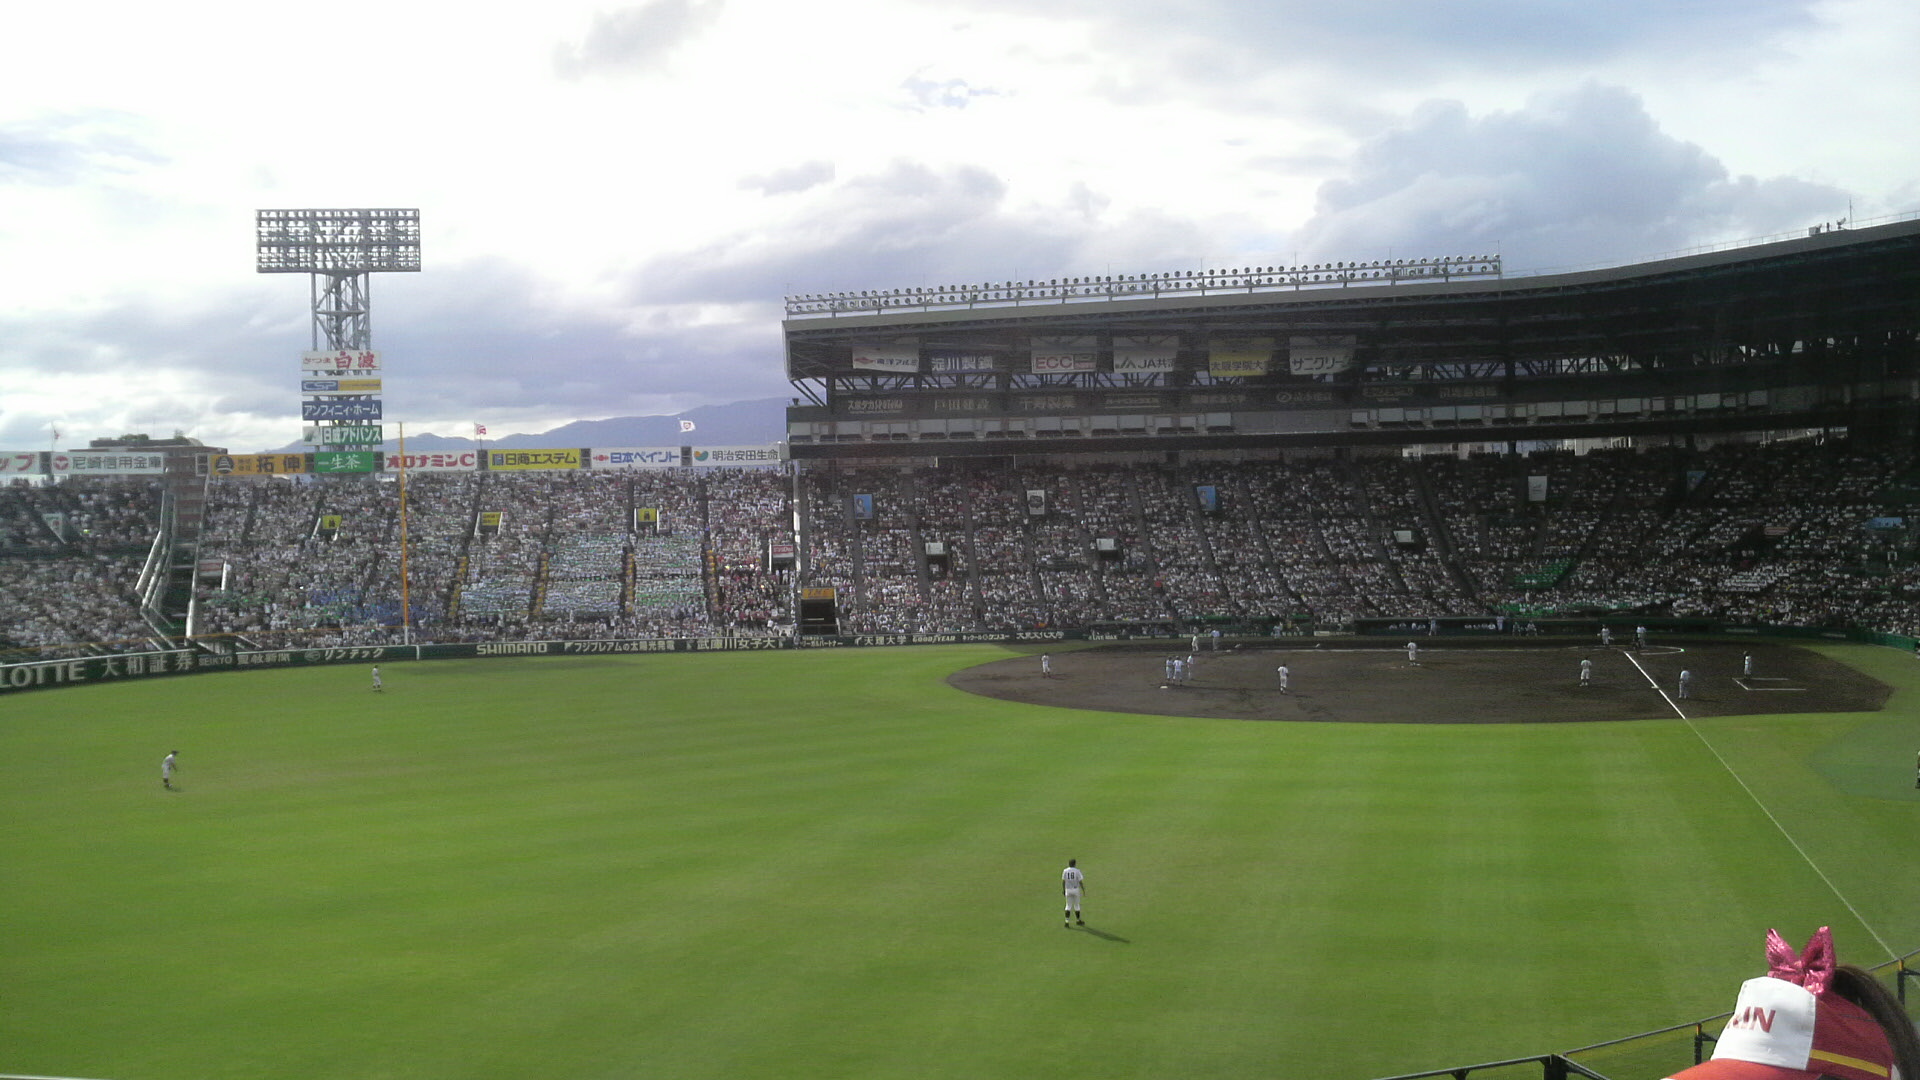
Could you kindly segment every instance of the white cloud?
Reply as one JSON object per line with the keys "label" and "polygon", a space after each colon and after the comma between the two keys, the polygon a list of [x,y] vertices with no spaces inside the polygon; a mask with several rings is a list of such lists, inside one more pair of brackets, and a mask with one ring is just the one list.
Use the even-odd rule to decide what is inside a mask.
{"label": "white cloud", "polygon": [[1299,231],[1295,241],[1311,260],[1502,253],[1513,270],[1625,261],[1705,242],[1776,233],[1845,214],[1844,192],[1791,178],[1730,177],[1722,164],[1701,147],[1665,135],[1634,94],[1621,88],[1588,84],[1566,92],[1538,97],[1521,110],[1472,117],[1458,102],[1429,102],[1400,126],[1363,145],[1354,156],[1350,175],[1323,184],[1316,216]]}
{"label": "white cloud", "polygon": [[1196,3],[837,0],[801,5],[764,0],[564,0],[468,18],[417,0],[341,0],[326,11],[192,0],[163,8],[111,0],[105,9],[41,4],[16,15],[0,45],[0,249],[8,254],[0,314],[0,444],[37,445],[56,414],[77,440],[144,418],[242,448],[287,443],[299,432],[292,360],[310,338],[305,280],[252,273],[252,211],[265,207],[404,206],[423,211],[424,271],[374,280],[373,341],[392,361],[388,408],[414,425],[560,421],[781,394],[780,298],[783,293],[1173,269],[1490,247],[1541,266],[1637,258],[1711,239],[1770,232],[1840,215],[1915,209],[1920,151],[1900,137],[1920,101],[1907,46],[1920,35],[1920,10],[1888,0],[1580,4],[1534,0]]}

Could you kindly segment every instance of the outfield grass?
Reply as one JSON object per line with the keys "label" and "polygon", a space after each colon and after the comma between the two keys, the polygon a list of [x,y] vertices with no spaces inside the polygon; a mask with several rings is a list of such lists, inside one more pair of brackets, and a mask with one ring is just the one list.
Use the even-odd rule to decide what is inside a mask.
{"label": "outfield grass", "polygon": [[[1772,925],[1796,939],[1831,923],[1843,960],[1870,964],[1920,946],[1918,664],[1895,651],[1843,645],[1826,651],[1899,687],[1886,713],[1575,725],[1317,725],[1188,720],[1051,709],[975,698],[945,686],[947,672],[1006,652],[970,647],[388,664],[384,694],[367,692],[365,668],[312,668],[107,685],[0,697],[0,1072],[138,1080],[244,1078],[621,1077],[1372,1077],[1566,1048],[1725,1011]],[[1088,873],[1088,933],[1060,928],[1058,871],[1073,856]],[[178,748],[182,793],[160,790],[159,757]]]}

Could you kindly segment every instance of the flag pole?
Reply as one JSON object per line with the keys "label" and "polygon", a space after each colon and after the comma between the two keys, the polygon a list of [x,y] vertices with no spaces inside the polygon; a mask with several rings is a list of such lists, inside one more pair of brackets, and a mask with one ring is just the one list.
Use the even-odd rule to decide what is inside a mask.
{"label": "flag pole", "polygon": [[399,510],[401,550],[400,557],[400,574],[402,597],[403,645],[411,645],[411,627],[409,577],[407,478],[404,423],[400,423],[398,427],[400,465],[398,482],[399,486]]}

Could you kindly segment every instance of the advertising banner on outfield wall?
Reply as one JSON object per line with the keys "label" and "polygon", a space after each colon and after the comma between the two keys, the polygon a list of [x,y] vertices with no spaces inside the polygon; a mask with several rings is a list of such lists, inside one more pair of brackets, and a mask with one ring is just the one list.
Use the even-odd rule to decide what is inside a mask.
{"label": "advertising banner on outfield wall", "polygon": [[51,472],[56,475],[158,475],[165,472],[165,454],[151,452],[132,452],[108,450],[72,450],[52,453],[49,458]]}
{"label": "advertising banner on outfield wall", "polygon": [[481,452],[474,450],[428,453],[408,453],[403,457],[397,453],[384,454],[384,466],[387,471],[397,471],[404,467],[407,471],[475,471],[479,466]]}
{"label": "advertising banner on outfield wall", "polygon": [[1331,374],[1346,371],[1353,366],[1357,338],[1352,335],[1297,336],[1288,337],[1288,371],[1294,375],[1312,375]]}
{"label": "advertising banner on outfield wall", "polygon": [[366,350],[325,350],[303,352],[300,369],[304,372],[327,373],[346,373],[377,372],[381,370],[380,356],[377,352]]}
{"label": "advertising banner on outfield wall", "polygon": [[1178,338],[1170,335],[1116,335],[1113,339],[1113,371],[1117,373],[1160,373],[1174,370],[1176,356],[1178,349]]}
{"label": "advertising banner on outfield wall", "polygon": [[673,468],[682,465],[682,452],[680,447],[629,447],[625,448],[592,448],[587,467],[593,469],[616,469],[621,470]]}
{"label": "advertising banner on outfield wall", "polygon": [[44,474],[46,467],[43,457],[43,452],[35,451],[0,451],[0,475],[8,475],[15,476]]}
{"label": "advertising banner on outfield wall", "polygon": [[1093,371],[1097,369],[1097,338],[1089,335],[1077,336],[1035,336],[1030,341],[1031,372],[1036,374]]}
{"label": "advertising banner on outfield wall", "polygon": [[920,359],[918,345],[854,345],[851,350],[851,365],[854,369],[909,374],[918,373]]}
{"label": "advertising banner on outfield wall", "polygon": [[379,451],[365,450],[349,451],[320,451],[313,454],[314,469],[316,473],[332,474],[345,473],[371,473],[379,470],[382,456]]}
{"label": "advertising banner on outfield wall", "polygon": [[1216,377],[1244,377],[1266,375],[1270,369],[1274,343],[1272,338],[1253,337],[1249,338],[1214,338],[1209,340],[1209,373]]}
{"label": "advertising banner on outfield wall", "polygon": [[584,467],[586,453],[579,448],[559,448],[555,449],[499,450],[487,452],[487,468],[492,471],[529,471],[579,469]]}
{"label": "advertising banner on outfield wall", "polygon": [[726,446],[690,447],[689,464],[696,467],[733,467],[778,465],[784,460],[783,444],[768,444],[757,446]]}
{"label": "advertising banner on outfield wall", "polygon": [[246,454],[242,455],[217,455],[212,458],[210,466],[213,473],[218,476],[238,475],[244,476],[304,474],[312,471],[312,454]]}
{"label": "advertising banner on outfield wall", "polygon": [[194,655],[187,650],[162,652],[123,654],[0,666],[0,692],[49,688],[189,672],[195,670]]}

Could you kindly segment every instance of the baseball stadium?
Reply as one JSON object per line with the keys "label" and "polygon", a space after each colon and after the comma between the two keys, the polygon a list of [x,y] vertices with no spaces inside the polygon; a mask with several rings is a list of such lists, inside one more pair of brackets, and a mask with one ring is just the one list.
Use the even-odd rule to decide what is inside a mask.
{"label": "baseball stadium", "polygon": [[[385,447],[378,357],[345,327],[301,360],[310,453],[243,454],[174,437],[0,454],[0,755],[8,767],[0,845],[0,1076],[116,1080],[375,1077],[1272,1077],[1658,1080],[1712,1056],[1743,981],[1769,973],[1768,930],[1798,946],[1829,926],[1835,953],[1906,1003],[1920,914],[1920,217],[1905,215],[1612,267],[1520,277],[1486,255],[965,284],[786,297],[786,438],[761,446],[556,447],[423,453]],[[267,242],[289,218],[262,211],[262,270],[321,273]],[[1070,858],[1085,877],[1062,921],[1061,875]]]}

